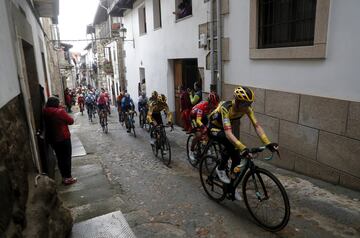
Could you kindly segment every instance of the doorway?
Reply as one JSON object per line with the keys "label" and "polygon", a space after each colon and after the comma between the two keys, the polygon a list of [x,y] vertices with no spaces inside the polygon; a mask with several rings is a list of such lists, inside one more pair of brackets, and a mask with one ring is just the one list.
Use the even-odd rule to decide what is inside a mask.
{"label": "doorway", "polygon": [[178,60],[174,60],[174,78],[175,84],[174,82],[175,92],[175,123],[178,125],[183,126],[182,119],[181,121],[180,104],[180,94],[181,90],[180,89],[182,85],[186,88],[194,89],[194,83],[197,82],[201,85],[202,85],[202,80],[200,76],[198,65],[198,60],[196,59],[176,59]]}
{"label": "doorway", "polygon": [[140,67],[139,69],[140,81],[138,84],[138,93],[139,97],[141,92],[145,92],[146,94],[146,87],[145,72],[145,68]]}

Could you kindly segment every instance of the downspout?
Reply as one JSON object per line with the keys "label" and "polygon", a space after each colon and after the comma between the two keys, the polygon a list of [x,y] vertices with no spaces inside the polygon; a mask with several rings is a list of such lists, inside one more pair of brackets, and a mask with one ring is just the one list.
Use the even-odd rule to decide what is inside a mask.
{"label": "downspout", "polygon": [[216,88],[215,69],[215,63],[214,44],[214,1],[216,0],[211,0],[210,3],[210,65],[211,79],[211,83],[210,90],[215,90]]}
{"label": "downspout", "polygon": [[217,20],[217,56],[218,62],[217,60],[218,65],[217,70],[218,68],[217,79],[217,84],[216,82],[217,88],[217,92],[220,98],[222,98],[222,83],[223,79],[222,74],[222,36],[222,30],[221,23],[222,25],[221,18],[221,0],[216,0],[217,6],[217,12],[216,16]]}

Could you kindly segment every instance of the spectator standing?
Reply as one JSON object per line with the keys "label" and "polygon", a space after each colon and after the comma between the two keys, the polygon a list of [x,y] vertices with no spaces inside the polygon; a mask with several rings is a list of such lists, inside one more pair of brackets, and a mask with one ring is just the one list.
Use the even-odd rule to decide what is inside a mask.
{"label": "spectator standing", "polygon": [[62,177],[62,183],[65,185],[70,185],[77,182],[76,178],[72,177],[71,172],[71,162],[72,156],[71,135],[68,126],[74,123],[73,117],[72,119],[63,108],[59,106],[59,99],[55,97],[49,97],[45,107],[43,110],[46,132],[46,138],[51,146],[55,152],[57,158],[58,164],[59,169]]}
{"label": "spectator standing", "polygon": [[190,96],[187,90],[186,91],[184,86],[181,86],[180,99],[180,108],[181,118],[183,122],[184,128],[185,131],[189,132],[191,129],[190,117],[190,113],[192,108],[192,105],[190,100]]}

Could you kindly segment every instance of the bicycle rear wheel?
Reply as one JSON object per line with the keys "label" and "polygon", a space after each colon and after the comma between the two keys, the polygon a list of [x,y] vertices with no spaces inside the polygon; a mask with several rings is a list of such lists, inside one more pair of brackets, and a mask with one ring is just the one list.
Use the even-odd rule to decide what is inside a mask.
{"label": "bicycle rear wheel", "polygon": [[135,137],[136,137],[135,126],[133,122],[131,124],[131,129],[133,130],[134,136]]}
{"label": "bicycle rear wheel", "polygon": [[171,160],[171,149],[169,141],[167,137],[166,137],[162,139],[161,146],[160,145],[161,156],[164,164],[168,166],[170,164]]}
{"label": "bicycle rear wheel", "polygon": [[201,159],[199,169],[201,183],[207,195],[212,199],[218,202],[219,202],[225,199],[226,195],[224,184],[218,179],[217,175],[215,170],[220,161],[215,157],[210,155],[207,155]]}
{"label": "bicycle rear wheel", "polygon": [[250,170],[245,176],[242,187],[245,204],[253,218],[257,221],[260,226],[267,230],[275,232],[284,228],[288,223],[290,216],[290,206],[288,197],[286,192],[280,181],[270,172],[264,169],[256,168],[253,174]]}
{"label": "bicycle rear wheel", "polygon": [[144,116],[142,111],[141,110],[139,117],[139,123],[141,128],[144,128],[145,122]]}

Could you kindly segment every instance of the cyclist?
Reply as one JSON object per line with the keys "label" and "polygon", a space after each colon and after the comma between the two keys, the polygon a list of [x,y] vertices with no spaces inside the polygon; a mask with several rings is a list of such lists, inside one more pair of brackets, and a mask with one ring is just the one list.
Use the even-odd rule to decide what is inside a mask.
{"label": "cyclist", "polygon": [[[254,94],[252,90],[246,87],[238,86],[234,91],[234,99],[231,101],[222,101],[215,110],[210,113],[209,117],[210,125],[209,123],[210,134],[214,139],[225,146],[227,153],[222,153],[222,160],[220,164],[216,169],[216,173],[221,181],[227,184],[231,182],[225,171],[228,161],[230,155],[232,159],[232,169],[240,163],[241,157],[251,156],[247,147],[236,138],[232,131],[231,122],[239,119],[245,114],[248,116],[258,135],[267,148],[273,152],[278,149],[278,145],[275,143],[271,143],[264,131],[256,119],[251,105],[254,100]],[[239,192],[235,190],[235,199],[241,200]]]}
{"label": "cyclist", "polygon": [[[107,113],[108,109],[107,111],[108,98],[106,94],[104,89],[102,88],[101,87],[101,92],[98,97],[97,102],[99,118],[102,111],[103,112],[105,116],[105,118],[107,117]],[[100,125],[102,121],[100,119],[99,121]]]}
{"label": "cyclist", "polygon": [[148,103],[150,106],[151,102],[156,101],[157,101],[158,97],[158,92],[157,91],[153,91],[152,94],[152,95],[149,99]]}
{"label": "cyclist", "polygon": [[123,122],[121,107],[121,103],[123,96],[124,98],[124,93],[122,90],[119,95],[118,95],[116,100],[117,110],[118,108],[119,121],[120,123]]}
{"label": "cyclist", "polygon": [[148,98],[146,96],[145,92],[141,92],[138,101],[138,110],[140,115],[141,115],[143,111],[144,112],[145,118],[143,118],[144,121],[146,118],[147,113],[148,109]]}
{"label": "cyclist", "polygon": [[219,97],[215,92],[211,92],[209,95],[208,99],[199,103],[193,107],[190,113],[192,128],[197,131],[195,133],[195,137],[192,141],[189,156],[191,160],[195,160],[194,154],[194,150],[196,143],[200,140],[202,136],[206,135],[207,131],[208,117],[209,113],[217,107],[219,102]]}
{"label": "cyclist", "polygon": [[90,115],[91,117],[94,109],[95,103],[95,96],[91,90],[86,96],[85,99],[85,103],[87,110],[89,121],[90,119]]}
{"label": "cyclist", "polygon": [[[131,98],[129,93],[125,93],[124,97],[122,98],[121,105],[121,109],[124,114],[128,112],[130,110],[135,110],[135,106],[133,100]],[[125,118],[125,123],[127,130],[128,133],[131,132],[131,129],[129,125],[128,124],[127,120]]]}
{"label": "cyclist", "polygon": [[138,100],[138,111],[140,112],[141,110],[145,110],[146,113],[147,109],[148,99],[146,96],[145,92],[142,92],[139,97]]}
{"label": "cyclist", "polygon": [[172,125],[172,115],[170,111],[169,113],[169,108],[166,102],[166,96],[162,94],[158,96],[157,100],[152,100],[150,104],[147,116],[147,119],[149,123],[154,125],[151,130],[150,133],[151,141],[149,142],[153,145],[155,144],[155,140],[153,135],[154,129],[157,125],[162,125],[163,123],[161,115],[161,112],[164,111],[167,116],[167,120],[169,125]]}
{"label": "cyclist", "polygon": [[98,110],[100,111],[102,110],[106,110],[107,112],[108,96],[103,88],[102,88],[100,93],[97,99]]}
{"label": "cyclist", "polygon": [[85,100],[83,94],[81,93],[78,97],[77,103],[78,103],[81,113],[83,112],[84,108]]}

